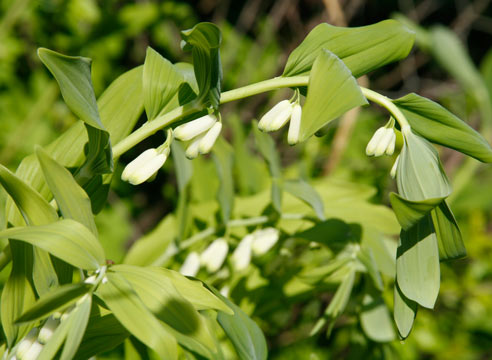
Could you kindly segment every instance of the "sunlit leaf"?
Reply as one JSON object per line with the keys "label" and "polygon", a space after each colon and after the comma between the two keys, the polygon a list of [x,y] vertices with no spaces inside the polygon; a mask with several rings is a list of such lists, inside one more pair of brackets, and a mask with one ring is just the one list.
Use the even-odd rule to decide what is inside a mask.
{"label": "sunlit leaf", "polygon": [[229,221],[234,204],[234,198],[233,167],[234,158],[232,148],[229,143],[222,138],[219,138],[214,146],[212,154],[219,180],[219,187],[217,197],[220,207],[222,220],[225,224]]}
{"label": "sunlit leaf", "polygon": [[300,131],[300,140],[303,141],[307,139],[324,126],[350,109],[359,106],[367,104],[367,101],[351,72],[341,60],[333,53],[325,49],[322,49],[314,62],[309,78],[308,91],[305,103],[303,107]]}
{"label": "sunlit leaf", "polygon": [[351,28],[337,27],[324,23],[317,26],[312,30],[301,44],[290,54],[282,76],[293,76],[309,72],[316,58],[323,49],[327,49],[343,60],[354,76],[358,77],[391,62],[405,58],[411,50],[414,40],[414,33],[397,21],[387,20],[368,26]]}
{"label": "sunlit leaf", "polygon": [[324,205],[321,198],[314,188],[306,182],[301,179],[297,180],[284,180],[283,185],[284,190],[290,193],[303,201],[313,208],[317,216],[321,221],[325,220],[324,209]]}
{"label": "sunlit leaf", "polygon": [[365,333],[371,340],[379,342],[387,342],[395,339],[395,333],[390,315],[387,307],[382,297],[372,293],[366,292],[364,295],[362,302],[362,307],[360,315],[361,326]]}
{"label": "sunlit leaf", "polygon": [[401,291],[397,283],[395,283],[394,292],[394,317],[400,336],[404,339],[408,336],[413,326],[417,311],[418,307],[417,303],[405,297],[405,296]]}

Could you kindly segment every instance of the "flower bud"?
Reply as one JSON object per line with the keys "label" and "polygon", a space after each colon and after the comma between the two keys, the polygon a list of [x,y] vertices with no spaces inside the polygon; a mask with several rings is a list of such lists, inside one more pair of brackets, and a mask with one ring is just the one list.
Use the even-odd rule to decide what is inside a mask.
{"label": "flower bud", "polygon": [[263,116],[260,120],[258,124],[258,128],[262,131],[267,131],[270,126],[272,121],[276,118],[277,115],[285,109],[286,109],[292,106],[289,100],[283,100],[278,103]]}
{"label": "flower bud", "polygon": [[189,253],[181,267],[179,271],[182,275],[187,276],[196,276],[200,268],[200,257],[197,252],[193,252]]}
{"label": "flower bud", "polygon": [[219,238],[212,242],[204,251],[200,256],[200,260],[202,265],[204,265],[209,273],[213,273],[217,271],[222,265],[225,259],[228,252],[228,244],[223,238]]}
{"label": "flower bud", "polygon": [[218,119],[213,115],[206,115],[199,118],[188,122],[179,126],[174,129],[174,137],[178,139],[178,140],[187,141],[203,133],[211,128],[215,123]]}
{"label": "flower bud", "polygon": [[147,180],[163,166],[169,154],[169,148],[166,148],[163,153],[159,153],[156,149],[152,148],[145,151],[126,166],[121,176],[122,180],[127,181],[133,185],[141,184]]}
{"label": "flower bud", "polygon": [[270,123],[266,130],[269,131],[274,131],[278,130],[286,124],[289,120],[292,114],[293,108],[292,104],[291,103],[290,106],[286,108],[277,114]]}
{"label": "flower bud", "polygon": [[275,245],[279,238],[279,231],[276,229],[271,227],[255,231],[253,234],[254,238],[252,245],[252,250],[255,256],[261,256],[267,252]]}
{"label": "flower bud", "polygon": [[41,352],[43,348],[43,345],[37,341],[35,341],[21,358],[19,355],[19,359],[24,360],[36,360]]}
{"label": "flower bud", "polygon": [[199,144],[198,149],[200,154],[207,154],[211,150],[221,131],[222,127],[222,123],[220,122],[216,122],[204,136],[201,140]]}
{"label": "flower bud", "polygon": [[394,132],[392,128],[384,128],[384,132],[378,143],[374,152],[374,156],[378,157],[384,154],[389,146],[393,138],[394,134]]}
{"label": "flower bud", "polygon": [[16,351],[16,357],[22,360],[27,353],[36,340],[38,333],[38,328],[34,328],[30,330],[30,331],[22,340],[19,344]]}
{"label": "flower bud", "polygon": [[369,156],[374,156],[376,148],[378,145],[380,141],[386,132],[385,129],[387,128],[383,127],[380,127],[382,128],[378,128],[368,143],[367,147],[366,148],[366,155]]}
{"label": "flower bud", "polygon": [[294,145],[298,143],[299,141],[300,128],[301,122],[302,110],[301,105],[297,104],[293,107],[288,133],[288,144],[290,145]]}
{"label": "flower bud", "polygon": [[392,132],[392,136],[389,144],[387,148],[386,149],[385,154],[390,156],[393,155],[395,149],[396,141],[396,134],[393,130]]}
{"label": "flower bud", "polygon": [[195,158],[199,155],[199,146],[201,141],[204,137],[206,135],[201,135],[197,137],[188,145],[188,146],[185,153],[186,157],[191,160]]}
{"label": "flower bud", "polygon": [[396,176],[397,169],[400,157],[400,155],[398,155],[394,163],[390,172],[390,176],[394,179]]}
{"label": "flower bud", "polygon": [[59,321],[54,319],[53,317],[49,317],[39,332],[38,339],[39,343],[44,344],[46,344],[53,334],[57,327],[59,323]]}
{"label": "flower bud", "polygon": [[246,269],[250,263],[251,259],[251,254],[252,250],[251,246],[254,239],[254,234],[248,234],[242,239],[234,251],[231,258],[232,263],[234,268],[239,271]]}

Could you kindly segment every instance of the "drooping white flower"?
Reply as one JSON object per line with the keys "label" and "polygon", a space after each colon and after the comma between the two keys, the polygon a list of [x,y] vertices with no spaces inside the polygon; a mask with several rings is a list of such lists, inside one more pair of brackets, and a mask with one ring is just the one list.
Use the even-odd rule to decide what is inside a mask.
{"label": "drooping white flower", "polygon": [[282,100],[273,107],[265,114],[263,116],[260,120],[258,124],[258,128],[262,131],[270,131],[271,124],[281,112],[292,107],[292,105],[289,100]]}
{"label": "drooping white flower", "polygon": [[246,269],[250,263],[251,259],[252,249],[252,245],[254,238],[254,234],[248,234],[242,239],[234,251],[231,258],[232,263],[234,268],[239,271]]}
{"label": "drooping white flower", "polygon": [[366,147],[366,155],[369,156],[373,156],[378,145],[380,141],[386,132],[385,129],[387,128],[383,127],[379,127],[376,131],[368,143]]}
{"label": "drooping white flower", "polygon": [[20,359],[23,359],[29,350],[36,340],[37,339],[38,331],[40,331],[36,328],[34,328],[30,330],[30,331],[22,340],[19,344],[16,351],[16,357]]}
{"label": "drooping white flower", "polygon": [[290,145],[294,145],[298,143],[299,141],[300,129],[302,113],[302,108],[299,104],[295,104],[293,108],[288,132],[288,144]]}
{"label": "drooping white flower", "polygon": [[382,155],[386,152],[392,141],[394,136],[395,136],[394,132],[392,128],[384,128],[384,132],[376,147],[374,151],[374,156],[378,157]]}
{"label": "drooping white flower", "polygon": [[200,268],[200,257],[198,253],[196,252],[192,252],[187,255],[187,256],[179,271],[182,275],[187,276],[196,276]]}
{"label": "drooping white flower", "polygon": [[396,173],[400,157],[400,155],[398,155],[394,163],[390,172],[390,176],[394,179],[396,177]]}
{"label": "drooping white flower", "polygon": [[396,141],[396,133],[393,131],[391,132],[392,136],[390,142],[386,149],[385,154],[390,156],[393,155],[395,149]]}
{"label": "drooping white flower", "polygon": [[264,229],[258,230],[253,233],[254,239],[252,245],[252,251],[255,256],[261,256],[267,252],[276,244],[279,239],[279,231],[274,228],[270,227]]}
{"label": "drooping white flower", "polygon": [[60,321],[53,318],[54,317],[49,317],[41,329],[40,329],[38,337],[38,341],[42,344],[46,344],[51,337],[58,326],[60,322]]}
{"label": "drooping white flower", "polygon": [[198,147],[199,153],[201,154],[205,154],[209,153],[218,137],[221,131],[222,127],[222,123],[220,122],[216,122],[207,132],[200,141]]}
{"label": "drooping white flower", "polygon": [[121,179],[135,185],[141,184],[153,176],[164,164],[169,154],[169,147],[166,147],[161,153],[154,148],[146,150],[126,166],[121,176]]}
{"label": "drooping white flower", "polygon": [[207,131],[217,122],[217,118],[213,115],[206,115],[196,119],[188,122],[179,126],[174,129],[174,137],[182,141],[187,141]]}
{"label": "drooping white flower", "polygon": [[19,357],[19,359],[24,360],[36,360],[41,352],[43,348],[43,345],[37,341],[35,341],[26,352],[22,358]]}
{"label": "drooping white flower", "polygon": [[278,130],[286,124],[289,120],[292,114],[293,109],[293,105],[291,103],[291,105],[280,112],[274,117],[267,128],[267,131],[274,131]]}
{"label": "drooping white flower", "polygon": [[196,158],[199,154],[199,146],[201,141],[205,135],[201,135],[197,137],[196,137],[188,146],[185,152],[186,157],[191,160],[192,159]]}
{"label": "drooping white flower", "polygon": [[208,272],[213,273],[217,271],[223,264],[225,259],[228,252],[228,245],[224,238],[219,238],[212,242],[203,252],[200,257],[201,264],[205,266]]}

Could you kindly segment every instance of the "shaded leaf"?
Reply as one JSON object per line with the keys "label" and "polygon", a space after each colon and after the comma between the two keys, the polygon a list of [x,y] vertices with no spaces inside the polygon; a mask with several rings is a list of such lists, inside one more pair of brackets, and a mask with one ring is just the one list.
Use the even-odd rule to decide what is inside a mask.
{"label": "shaded leaf", "polygon": [[347,111],[355,107],[367,104],[367,101],[351,72],[341,60],[334,54],[327,50],[323,49],[319,53],[313,65],[310,75],[306,100],[303,107],[300,130],[300,142],[307,139],[324,126]]}
{"label": "shaded leaf", "polygon": [[434,198],[418,201],[411,201],[404,198],[395,193],[390,193],[390,199],[391,205],[400,224],[404,230],[408,230],[410,228],[433,210],[438,205],[443,202],[444,198]]}
{"label": "shaded leaf", "polygon": [[438,243],[440,260],[448,260],[461,258],[466,256],[466,250],[459,227],[449,207],[444,200],[439,206],[434,209],[431,213],[433,223]]}
{"label": "shaded leaf", "polygon": [[301,179],[296,180],[284,180],[283,185],[284,190],[295,196],[303,201],[313,208],[317,216],[321,221],[325,220],[324,210],[324,206],[321,198],[315,189],[310,185],[306,182]]}
{"label": "shaded leaf", "polygon": [[310,242],[316,242],[327,246],[335,251],[340,251],[345,248],[348,242],[356,242],[360,241],[361,231],[360,225],[356,224],[348,224],[338,219],[330,219],[320,222],[306,230],[295,234],[296,237],[304,239]]}

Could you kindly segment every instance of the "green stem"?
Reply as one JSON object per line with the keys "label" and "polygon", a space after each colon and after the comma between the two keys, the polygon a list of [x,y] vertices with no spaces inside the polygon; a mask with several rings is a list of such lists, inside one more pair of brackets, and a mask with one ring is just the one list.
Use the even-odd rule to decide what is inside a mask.
{"label": "green stem", "polygon": [[[178,121],[184,117],[200,111],[201,109],[194,103],[190,103],[179,107],[145,124],[125,138],[113,147],[113,158],[117,158],[137,144],[158,131]],[[298,76],[294,77],[278,77],[221,93],[220,103],[222,104],[281,88],[307,86],[309,81],[309,76]],[[376,92],[366,88],[361,87],[363,94],[370,100],[386,108],[395,118],[400,124],[403,132],[409,131],[410,127],[403,113],[394,105],[390,99]]]}

